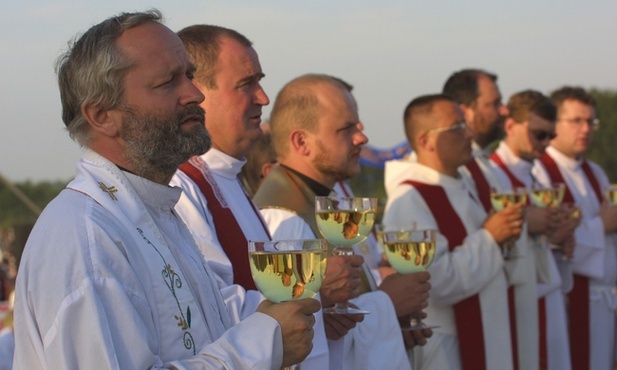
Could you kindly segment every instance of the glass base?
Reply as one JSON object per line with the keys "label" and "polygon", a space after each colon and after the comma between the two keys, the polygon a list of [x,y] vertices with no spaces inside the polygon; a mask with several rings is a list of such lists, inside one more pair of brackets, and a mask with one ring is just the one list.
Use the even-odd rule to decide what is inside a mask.
{"label": "glass base", "polygon": [[323,308],[322,310],[323,314],[332,314],[353,315],[361,315],[370,314],[370,311],[363,310],[351,307],[337,308],[334,305],[333,307]]}
{"label": "glass base", "polygon": [[421,323],[414,326],[405,327],[401,327],[401,330],[404,331],[414,331],[418,330],[431,329],[440,328],[440,326],[438,325],[429,325],[431,326]]}
{"label": "glass base", "polygon": [[504,260],[510,260],[514,259],[519,258],[518,248],[513,244],[509,244],[501,247],[501,249]]}

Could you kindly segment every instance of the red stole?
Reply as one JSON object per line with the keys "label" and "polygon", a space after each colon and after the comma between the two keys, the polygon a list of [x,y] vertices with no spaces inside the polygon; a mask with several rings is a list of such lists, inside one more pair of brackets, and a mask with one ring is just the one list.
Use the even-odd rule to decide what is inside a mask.
{"label": "red stole", "polygon": [[352,196],[350,191],[347,187],[347,186],[344,182],[340,181],[339,184],[345,196],[346,197],[350,197]]}
{"label": "red stole", "polygon": [[[508,294],[509,312],[511,335],[512,347],[514,363],[514,370],[518,369],[518,348],[517,335],[516,312],[516,306],[514,293],[514,289],[511,285],[508,289]],[[493,152],[489,158],[502,169],[510,180],[514,188],[526,188],[525,184],[515,176],[497,153]],[[542,337],[546,337],[546,327],[539,322],[540,330],[540,361],[542,358]],[[540,307],[544,306],[543,297],[540,301]],[[542,319],[542,315],[540,315],[540,322]]]}
{"label": "red stole", "polygon": [[[455,320],[459,342],[462,370],[479,370],[486,369],[485,347],[483,333],[482,312],[478,293],[465,299],[454,305]],[[411,180],[402,182],[414,186],[428,205],[437,223],[440,232],[447,238],[450,251],[462,244],[467,232],[459,216],[450,203],[444,190],[441,186],[425,184]]]}
{"label": "red stole", "polygon": [[539,370],[548,370],[548,346],[546,314],[546,301],[544,297],[543,297],[538,300],[538,315],[539,337]]}
{"label": "red stole", "polygon": [[[589,369],[590,361],[590,339],[589,316],[589,278],[578,274],[574,274],[574,284],[572,290],[568,295],[569,306],[568,311],[571,363],[573,369],[579,369],[584,370]],[[563,183],[565,187],[564,202],[572,204],[574,200],[573,196],[555,160],[546,152],[541,159],[550,177],[552,182],[559,182]],[[591,185],[598,200],[601,206],[603,199],[599,184],[587,161],[583,160],[581,167],[587,179]]]}
{"label": "red stole", "polygon": [[570,204],[574,204],[574,199],[572,194],[568,186],[559,169],[557,164],[554,160],[546,151],[540,160],[546,169],[552,183],[563,183],[565,188],[563,203]]}
{"label": "red stole", "polygon": [[491,191],[490,186],[487,180],[477,162],[476,158],[474,158],[466,164],[466,168],[469,170],[472,177],[475,183],[477,191],[480,201],[484,208],[487,213],[490,213],[492,207],[490,199],[490,193]]}
{"label": "red stole", "polygon": [[592,170],[589,164],[586,160],[583,160],[581,166],[588,180],[592,186],[593,189],[599,203],[600,203],[601,206],[603,202],[603,197],[601,189],[599,183]]}
{"label": "red stole", "polygon": [[503,161],[496,152],[495,152],[491,154],[490,159],[502,169],[511,181],[513,187],[515,188],[519,187],[526,188],[525,184],[514,175]]}
{"label": "red stole", "polygon": [[[233,283],[241,286],[246,290],[257,290],[251,274],[248,252],[248,242],[244,234],[231,210],[227,207],[223,206],[214,191],[211,181],[205,177],[201,170],[193,165],[190,161],[181,165],[179,169],[185,173],[199,188],[207,200],[207,206],[213,217],[214,224],[217,237],[222,247],[231,263],[234,278]],[[247,198],[267,234],[269,239],[271,238],[268,230],[252,202],[247,194]]]}

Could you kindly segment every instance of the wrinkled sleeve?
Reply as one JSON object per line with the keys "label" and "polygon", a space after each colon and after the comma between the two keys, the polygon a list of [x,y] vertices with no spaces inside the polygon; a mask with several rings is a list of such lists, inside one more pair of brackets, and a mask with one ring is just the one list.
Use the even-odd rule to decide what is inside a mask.
{"label": "wrinkled sleeve", "polygon": [[275,208],[265,208],[260,210],[267,224],[273,239],[275,240],[296,239],[313,239],[321,236],[316,236],[309,225],[299,216],[291,211]]}
{"label": "wrinkled sleeve", "polygon": [[381,291],[376,291],[363,294],[350,302],[370,312],[359,325],[346,336],[344,364],[354,364],[350,368],[358,369],[362,368],[369,369],[410,369],[410,362],[406,352],[394,306],[386,293]]}
{"label": "wrinkled sleeve", "polygon": [[[197,354],[191,358],[165,363],[156,355],[156,333],[143,317],[148,315],[149,309],[145,302],[135,298],[129,299],[117,281],[102,281],[95,285],[87,280],[67,298],[54,320],[54,324],[43,338],[43,345],[40,349],[45,365],[39,368],[62,369],[206,369],[219,369],[240,368],[249,365],[249,369],[263,367],[263,354],[271,351],[272,344],[269,338],[281,338],[280,328],[275,320],[263,314],[257,313],[230,329],[220,338],[197,350]],[[26,353],[18,353],[14,369],[34,369],[40,367],[32,365],[33,357],[26,358]],[[17,348],[22,348],[22,340],[29,340],[18,333]],[[282,342],[273,346],[279,349],[278,358],[282,360]],[[28,331],[36,330],[32,320],[28,320]],[[254,341],[255,337],[263,338],[263,341]]]}
{"label": "wrinkled sleeve", "polygon": [[[268,369],[275,370],[279,369],[283,358],[283,347],[281,330],[276,320],[267,315],[260,313],[254,313],[239,324],[232,327],[219,339],[203,348],[198,355],[186,360],[173,362],[167,365],[171,369],[184,369],[188,370],[197,369]],[[270,353],[274,347],[272,359],[264,361],[264,353]],[[272,343],[272,338],[277,338],[276,343]]]}
{"label": "wrinkled sleeve", "polygon": [[[43,213],[33,231],[24,252],[16,289],[15,316],[15,331],[16,347],[14,369],[162,369],[166,368],[189,369],[216,369],[243,368],[278,369],[282,361],[282,335],[277,320],[258,312],[214,338],[208,328],[196,328],[193,334],[199,347],[194,349],[196,355],[187,354],[170,363],[161,359],[160,334],[156,320],[158,307],[150,303],[138,275],[140,266],[128,264],[122,242],[126,236],[121,234],[109,235],[105,230],[123,230],[116,220],[97,215],[97,222],[92,222],[79,210],[80,195],[74,195],[61,206]],[[214,306],[200,307],[203,310],[215,310],[213,301]],[[92,200],[89,207],[99,209]],[[213,311],[209,311],[209,315],[218,315]],[[59,250],[64,256],[57,255]]]}

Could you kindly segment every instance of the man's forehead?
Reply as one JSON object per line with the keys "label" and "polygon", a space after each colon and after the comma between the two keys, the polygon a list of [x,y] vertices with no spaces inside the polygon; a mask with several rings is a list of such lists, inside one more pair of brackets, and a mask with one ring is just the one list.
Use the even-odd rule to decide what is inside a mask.
{"label": "man's forehead", "polygon": [[306,86],[312,90],[321,106],[326,107],[331,107],[343,105],[343,104],[355,108],[355,100],[350,92],[336,85],[326,82],[320,82]]}
{"label": "man's forehead", "polygon": [[489,77],[484,75],[480,75],[477,80],[478,84],[478,98],[492,98],[501,96],[498,86],[495,81]]}
{"label": "man's forehead", "polygon": [[158,73],[169,73],[173,70],[184,68],[194,71],[194,67],[190,60],[182,42],[176,34],[164,25],[156,22],[148,22],[132,28],[124,32],[118,39],[117,45],[123,54],[130,60],[134,67],[139,66],[140,69],[146,65],[148,71]]}
{"label": "man's forehead", "polygon": [[588,111],[595,112],[594,107],[586,103],[576,99],[566,99],[560,104],[559,109],[561,111],[584,112]]}
{"label": "man's forehead", "polygon": [[[153,48],[157,46],[162,47],[160,39],[165,38],[169,41],[175,34],[168,28],[159,22],[150,21],[130,28],[124,31],[118,38],[117,42],[120,48],[128,50],[132,50],[139,47],[146,48],[144,47]],[[180,39],[176,35],[177,41],[181,43]]]}
{"label": "man's forehead", "polygon": [[229,37],[223,37],[220,41],[220,49],[219,56],[217,60],[218,68],[222,69],[227,68],[239,68],[247,76],[262,72],[261,71],[261,66],[259,62],[258,54],[252,46],[246,46],[235,40]]}
{"label": "man's forehead", "polygon": [[440,127],[450,126],[456,121],[463,120],[463,115],[460,107],[457,103],[446,100],[437,100],[433,105],[431,111],[427,112],[428,114],[427,118],[430,120],[436,125]]}
{"label": "man's forehead", "polygon": [[540,128],[544,129],[554,127],[555,121],[551,121],[544,118],[532,112],[531,111],[529,118],[529,128]]}
{"label": "man's forehead", "polygon": [[448,100],[439,100],[435,102],[432,110],[434,113],[446,116],[463,116],[462,111],[459,104],[455,102]]}

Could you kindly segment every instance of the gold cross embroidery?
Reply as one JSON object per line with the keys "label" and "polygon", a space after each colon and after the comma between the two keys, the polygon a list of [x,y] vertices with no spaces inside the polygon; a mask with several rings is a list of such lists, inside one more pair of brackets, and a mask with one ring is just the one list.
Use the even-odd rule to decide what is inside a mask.
{"label": "gold cross embroidery", "polygon": [[112,200],[116,201],[118,200],[116,196],[113,194],[116,193],[118,191],[115,187],[115,186],[108,187],[102,182],[97,183],[99,184],[100,188],[110,196]]}

